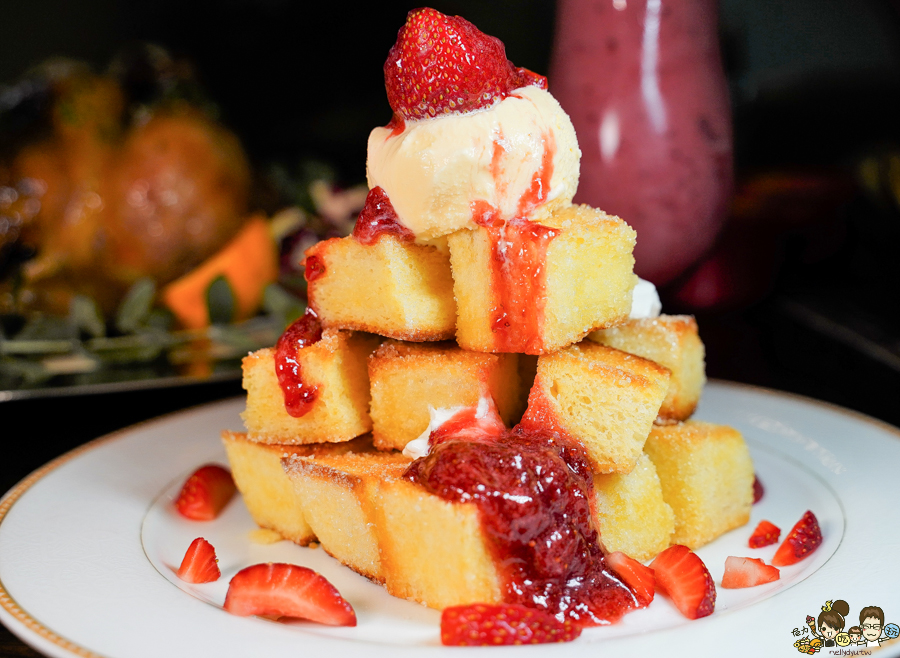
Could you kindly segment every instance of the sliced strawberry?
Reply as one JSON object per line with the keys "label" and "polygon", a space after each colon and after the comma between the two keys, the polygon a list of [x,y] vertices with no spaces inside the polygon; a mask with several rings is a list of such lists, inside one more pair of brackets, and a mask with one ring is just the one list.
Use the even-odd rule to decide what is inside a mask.
{"label": "sliced strawberry", "polygon": [[357,622],[354,610],[329,581],[319,574],[305,567],[281,563],[266,563],[250,566],[240,571],[231,579],[224,604],[225,610],[239,616],[258,615],[272,617],[290,617],[306,619],[328,625],[339,626],[355,626]]}
{"label": "sliced strawberry", "polygon": [[654,572],[658,589],[670,598],[682,614],[689,618],[694,619],[710,615],[714,610],[716,598],[716,591],[713,579],[701,559],[684,545],[673,545],[661,552],[650,564]]}
{"label": "sliced strawberry", "polygon": [[516,604],[474,604],[444,608],[441,619],[441,640],[443,645],[466,646],[485,646],[535,644],[572,641],[581,634],[581,627],[569,619],[561,622],[548,612]]}
{"label": "sliced strawberry", "polygon": [[196,584],[216,581],[221,575],[214,548],[205,538],[197,537],[190,545],[177,572],[177,576],[183,581]]}
{"label": "sliced strawberry", "polygon": [[780,579],[780,572],[776,567],[765,564],[761,559],[730,556],[725,560],[725,568],[721,586],[727,589],[733,589],[751,587],[774,581]]}
{"label": "sliced strawberry", "polygon": [[761,482],[756,475],[754,475],[753,490],[754,497],[753,500],[753,504],[755,504],[761,500],[764,494],[764,488]]}
{"label": "sliced strawberry", "polygon": [[758,525],[749,539],[748,544],[750,548],[759,548],[774,544],[778,542],[780,535],[780,530],[778,527],[766,520],[762,520]]}
{"label": "sliced strawberry", "polygon": [[229,471],[221,466],[210,464],[200,468],[189,477],[183,486],[175,503],[176,509],[185,517],[193,520],[204,521],[215,519],[235,493],[236,487]]}
{"label": "sliced strawberry", "polygon": [[817,549],[823,539],[820,527],[814,514],[810,511],[806,511],[801,519],[793,527],[777,550],[771,562],[776,566],[785,566],[793,564],[805,558]]}
{"label": "sliced strawberry", "polygon": [[547,88],[546,78],[513,66],[506,57],[505,48],[500,40],[482,33],[470,22],[460,17],[451,17],[429,8],[410,11],[384,66],[385,82],[389,104],[395,113],[406,119],[424,119],[447,113],[460,113],[487,107],[516,89],[532,85]]}
{"label": "sliced strawberry", "polygon": [[653,570],[634,559],[621,552],[613,552],[605,556],[606,563],[632,591],[642,607],[650,604],[654,597],[655,591],[655,578]]}

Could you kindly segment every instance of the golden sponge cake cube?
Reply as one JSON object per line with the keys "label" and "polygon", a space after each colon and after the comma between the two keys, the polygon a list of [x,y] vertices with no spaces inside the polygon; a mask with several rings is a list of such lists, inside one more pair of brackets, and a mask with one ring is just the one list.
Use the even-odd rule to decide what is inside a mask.
{"label": "golden sponge cake cube", "polygon": [[520,418],[525,405],[527,390],[521,385],[517,354],[489,354],[466,351],[451,343],[412,343],[389,340],[381,345],[369,358],[369,376],[371,391],[371,413],[375,446],[381,449],[402,449],[428,428],[430,420],[429,408],[449,408],[459,406],[476,406],[481,396],[492,397],[504,424],[511,426]]}
{"label": "golden sponge cake cube", "polygon": [[348,453],[340,455],[317,455],[311,458],[295,455],[284,460],[283,465],[295,493],[302,503],[306,520],[323,549],[342,563],[372,580],[383,581],[380,546],[373,510],[375,492],[384,480],[399,477],[410,463],[410,459],[398,453],[383,453],[370,451],[362,453]]}
{"label": "golden sponge cake cube", "polygon": [[[503,276],[494,274],[496,261],[491,234],[498,229],[465,230],[451,234],[448,239],[458,311],[457,340],[460,346],[473,351],[539,354],[552,352],[582,339],[592,330],[614,325],[627,319],[631,308],[632,290],[638,278],[633,274],[635,232],[622,220],[586,206],[569,206],[550,214],[541,215],[536,222],[556,233],[547,245],[543,260],[526,281],[503,285]],[[536,327],[525,331],[526,338],[507,346],[493,327],[495,310],[502,307],[504,289],[512,285],[533,285],[524,298],[522,311],[529,315],[534,308]],[[516,256],[507,256],[506,264],[516,261]],[[519,248],[510,248],[507,252],[517,253]],[[540,261],[540,253],[532,256]]]}
{"label": "golden sponge cake cube", "polygon": [[379,338],[367,334],[324,329],[321,340],[298,350],[297,360],[303,382],[317,387],[317,396],[310,410],[300,417],[291,416],[285,408],[283,393],[276,376],[274,348],[265,348],[252,353],[243,359],[243,386],[247,393],[246,407],[242,417],[250,438],[255,441],[282,445],[347,441],[371,430],[367,360],[379,343]]}
{"label": "golden sponge cake cube", "polygon": [[261,527],[276,531],[283,537],[301,545],[306,545],[315,539],[315,534],[305,518],[302,500],[296,495],[290,482],[281,465],[282,457],[294,455],[313,456],[319,454],[366,450],[371,450],[370,436],[344,443],[291,446],[264,444],[250,441],[245,433],[223,431],[221,436],[235,483],[254,522]]}
{"label": "golden sponge cake cube", "polygon": [[536,377],[522,422],[524,426],[549,429],[580,444],[584,448],[594,473],[630,472],[637,463],[668,387],[669,370],[649,360],[588,341],[583,341],[563,350],[539,357]]}
{"label": "golden sponge cake cube", "polygon": [[601,545],[606,553],[620,551],[639,561],[649,560],[669,546],[674,527],[674,515],[672,509],[664,500],[660,481],[653,463],[644,453],[629,474],[613,473],[594,476],[594,506],[598,523]]}
{"label": "golden sponge cake cube", "polygon": [[693,317],[682,315],[662,315],[656,318],[633,319],[613,327],[593,332],[588,337],[595,342],[646,358],[667,368],[672,372],[668,390],[659,412],[660,419],[685,420],[692,415],[698,403],[706,381],[704,360],[706,351],[698,333],[697,323]]}
{"label": "golden sponge cake cube", "polygon": [[479,512],[473,503],[454,503],[446,501],[405,479],[387,480],[377,491],[376,522],[381,542],[382,560],[385,586],[390,594],[435,608],[474,603],[498,603],[502,601],[501,577],[495,565],[482,529]]}
{"label": "golden sponge cake cube", "polygon": [[676,523],[671,543],[685,545],[693,549],[702,546],[724,533],[748,522],[753,501],[754,466],[747,446],[740,432],[730,427],[695,421],[658,425],[653,428],[645,446],[645,451],[655,465],[661,483],[663,496],[674,512]]}
{"label": "golden sponge cake cube", "polygon": [[403,242],[386,234],[370,245],[361,244],[352,236],[322,241],[307,250],[305,262],[309,304],[315,311],[324,327],[358,330],[403,340],[428,341],[451,339],[455,335],[456,311],[449,259],[444,240],[437,246]]}

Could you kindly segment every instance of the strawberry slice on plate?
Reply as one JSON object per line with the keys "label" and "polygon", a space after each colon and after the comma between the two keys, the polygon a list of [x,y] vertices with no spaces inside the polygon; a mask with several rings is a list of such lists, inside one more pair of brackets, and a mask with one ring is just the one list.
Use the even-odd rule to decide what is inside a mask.
{"label": "strawberry slice on plate", "polygon": [[684,545],[673,545],[658,554],[650,564],[655,574],[657,589],[670,598],[679,611],[691,620],[710,615],[714,611],[716,598],[715,584],[707,568],[700,558]]}
{"label": "strawberry slice on plate", "polygon": [[389,104],[396,114],[405,119],[416,120],[429,118],[449,113],[461,113],[485,108],[519,88],[531,85],[547,88],[547,79],[523,68],[517,68],[506,58],[505,47],[499,39],[482,33],[470,22],[458,16],[448,16],[429,7],[410,11],[384,66],[385,82]]}
{"label": "strawberry slice on plate", "polygon": [[793,527],[777,550],[771,562],[774,565],[779,567],[794,564],[807,557],[821,545],[823,538],[817,519],[809,509]]}
{"label": "strawberry slice on plate", "polygon": [[779,528],[767,520],[761,520],[747,542],[750,548],[759,548],[774,544],[778,542],[781,532]]}
{"label": "strawberry slice on plate", "polygon": [[266,563],[249,566],[241,570],[231,579],[224,604],[225,610],[239,616],[259,615],[276,618],[285,617],[299,618],[334,626],[356,626],[356,616],[352,607],[329,581],[311,569],[297,565],[281,563]]}
{"label": "strawberry slice on plate", "polygon": [[653,599],[655,592],[655,578],[654,571],[649,567],[621,552],[616,551],[605,556],[606,563],[616,574],[632,591],[641,607],[648,606]]}
{"label": "strawberry slice on plate", "polygon": [[177,577],[186,582],[196,584],[212,582],[216,581],[221,575],[214,548],[209,542],[201,537],[197,537],[190,545],[177,572]]}
{"label": "strawberry slice on plate", "polygon": [[725,560],[725,568],[721,586],[727,589],[734,589],[752,587],[780,579],[780,571],[775,567],[764,563],[762,559],[730,556]]}
{"label": "strawberry slice on plate", "polygon": [[175,502],[175,506],[179,513],[190,520],[206,521],[215,519],[236,492],[236,487],[230,472],[223,467],[213,464],[208,464],[197,469],[185,482]]}
{"label": "strawberry slice on plate", "polygon": [[573,641],[581,634],[581,627],[568,618],[563,623],[547,612],[517,604],[473,604],[444,608],[441,618],[441,644],[452,646],[486,646],[536,644]]}

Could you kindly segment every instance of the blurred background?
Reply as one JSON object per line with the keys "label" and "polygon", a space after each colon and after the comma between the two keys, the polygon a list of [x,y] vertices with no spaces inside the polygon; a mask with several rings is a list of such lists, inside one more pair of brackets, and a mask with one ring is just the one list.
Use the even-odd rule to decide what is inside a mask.
{"label": "blurred background", "polygon": [[[900,229],[900,4],[892,0],[721,0],[718,33],[733,113],[735,193],[726,224],[709,251],[660,288],[666,313],[695,313],[706,345],[709,376],[796,392],[846,406],[900,425],[900,405],[893,404],[900,386],[900,280],[896,252]],[[418,4],[391,0],[360,4],[237,0],[195,1],[36,0],[4,4],[0,60],[0,111],[20,103],[22,75],[48,58],[63,57],[82,61],[98,74],[120,65],[145,42],[164,48],[180,76],[197,84],[205,108],[241,141],[251,173],[246,210],[274,216],[291,197],[291,185],[315,172],[326,178],[334,196],[365,182],[365,149],[368,132],[391,118],[383,87],[382,65],[407,12]],[[504,42],[511,61],[545,75],[551,67],[557,6],[552,0],[434,1],[439,11],[461,15]],[[197,401],[240,390],[232,380],[197,396]],[[147,407],[145,416],[166,409]]]}

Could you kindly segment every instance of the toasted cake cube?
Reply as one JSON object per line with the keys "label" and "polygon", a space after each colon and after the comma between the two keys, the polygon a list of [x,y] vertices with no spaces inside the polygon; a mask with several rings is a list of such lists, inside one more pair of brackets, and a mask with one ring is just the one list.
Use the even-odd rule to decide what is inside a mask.
{"label": "toasted cake cube", "polygon": [[380,537],[385,585],[391,595],[419,602],[430,607],[441,609],[448,606],[479,602],[496,603],[502,600],[501,580],[483,533],[478,510],[473,503],[454,503],[446,501],[405,480],[399,479],[384,482],[377,492],[376,523]]}
{"label": "toasted cake cube", "polygon": [[289,446],[262,444],[250,441],[245,433],[223,431],[221,436],[236,486],[242,495],[246,506],[254,521],[261,527],[276,531],[283,537],[301,545],[306,545],[315,539],[315,534],[305,519],[302,500],[297,496],[281,465],[281,458],[292,455],[310,456],[351,451],[371,450],[371,439],[367,437],[344,443]]}
{"label": "toasted cake cube", "polygon": [[675,514],[675,528],[672,538],[672,544],[683,544],[693,549],[706,544],[727,531],[745,524],[749,520],[753,497],[754,466],[747,446],[740,432],[730,427],[695,421],[654,426],[645,445],[645,451],[655,465],[662,487],[663,496]]}
{"label": "toasted cake cube", "polygon": [[693,317],[681,315],[662,315],[656,318],[634,319],[606,329],[593,332],[588,336],[591,340],[653,361],[669,369],[671,373],[668,391],[659,412],[661,419],[685,420],[691,416],[695,409],[706,381],[704,360],[705,354],[704,346],[699,336],[696,322]]}
{"label": "toasted cake cube", "polygon": [[600,534],[600,540],[605,552],[620,551],[639,561],[649,560],[669,546],[674,527],[674,515],[670,506],[664,501],[660,481],[653,463],[647,455],[643,454],[632,471],[626,475],[618,473],[594,475],[594,502]]}
{"label": "toasted cake cube", "polygon": [[285,409],[283,394],[276,375],[274,348],[265,348],[252,353],[243,359],[243,386],[247,393],[247,405],[242,417],[251,440],[282,445],[347,441],[371,430],[371,420],[368,413],[369,391],[367,360],[379,343],[379,338],[366,334],[333,330],[324,330],[321,340],[298,351],[297,357],[303,382],[317,387],[317,397],[309,412],[299,417],[291,416]]}
{"label": "toasted cake cube", "polygon": [[445,241],[436,246],[402,242],[393,236],[384,235],[371,245],[364,245],[351,236],[322,241],[307,250],[305,259],[309,304],[317,314],[324,327],[358,330],[403,340],[418,341],[446,340],[455,336],[456,310],[450,266]]}
{"label": "toasted cake cube", "polygon": [[427,429],[430,419],[429,406],[435,409],[477,405],[480,396],[492,397],[503,422],[509,427],[519,420],[526,402],[527,390],[521,386],[517,354],[489,354],[466,351],[451,343],[417,343],[386,341],[369,358],[369,375],[371,390],[371,413],[375,446],[381,449],[401,449]]}
{"label": "toasted cake cube", "polygon": [[306,520],[324,550],[344,564],[370,579],[383,581],[380,549],[373,508],[374,493],[384,480],[399,477],[409,464],[410,459],[398,453],[387,453],[371,451],[361,453],[349,453],[338,455],[316,455],[310,458],[294,454],[283,461],[284,470],[292,483],[293,490],[302,503]]}
{"label": "toasted cake cube", "polygon": [[669,370],[646,359],[588,341],[582,341],[563,350],[539,357],[536,377],[522,422],[525,426],[550,429],[582,445],[595,473],[630,472],[637,463],[668,386]]}
{"label": "toasted cake cube", "polygon": [[[495,277],[491,230],[484,228],[455,232],[448,237],[458,312],[457,323],[457,340],[460,346],[473,351],[494,352],[505,351],[532,354],[549,353],[581,340],[592,330],[610,326],[627,319],[630,311],[632,290],[637,280],[633,273],[635,232],[622,220],[586,206],[568,206],[536,220],[540,225],[554,230],[555,234],[547,245],[543,263],[533,267],[534,275],[523,281],[512,281],[500,274]],[[535,327],[524,330],[525,336],[515,344],[505,345],[493,328],[494,310],[502,307],[504,280],[510,285],[531,287],[526,294],[519,296],[522,308],[510,311],[509,319],[524,312],[529,318],[533,311]],[[526,238],[524,250],[537,249]],[[507,255],[504,268],[517,257]],[[525,259],[540,259],[540,254],[534,253]],[[507,251],[519,253],[518,247]]]}

